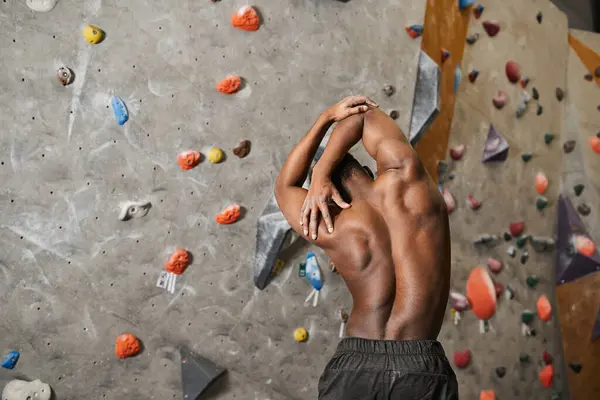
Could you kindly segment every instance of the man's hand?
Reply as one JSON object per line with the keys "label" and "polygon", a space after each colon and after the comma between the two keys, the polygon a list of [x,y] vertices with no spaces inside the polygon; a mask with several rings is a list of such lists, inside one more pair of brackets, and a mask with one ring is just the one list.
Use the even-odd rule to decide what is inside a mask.
{"label": "man's hand", "polygon": [[364,96],[351,96],[345,98],[335,105],[326,110],[325,114],[334,121],[338,122],[350,116],[368,111],[370,107],[377,108],[378,106],[374,101]]}
{"label": "man's hand", "polygon": [[341,208],[346,209],[351,206],[343,200],[339,192],[329,177],[320,177],[312,180],[309,190],[301,210],[300,223],[303,227],[303,232],[306,236],[310,235],[314,241],[317,239],[318,226],[319,224],[318,217],[320,211],[328,229],[329,233],[333,233],[333,225],[329,209],[329,205],[332,201]]}

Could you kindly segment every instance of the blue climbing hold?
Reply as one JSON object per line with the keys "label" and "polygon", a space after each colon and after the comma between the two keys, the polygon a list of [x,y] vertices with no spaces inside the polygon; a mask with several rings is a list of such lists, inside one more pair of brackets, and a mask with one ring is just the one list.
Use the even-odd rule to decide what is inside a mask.
{"label": "blue climbing hold", "polygon": [[458,65],[457,66],[454,75],[454,93],[456,93],[460,84],[462,77],[462,72],[460,68],[460,64]]}
{"label": "blue climbing hold", "polygon": [[11,351],[3,358],[2,363],[2,367],[8,369],[13,370],[16,365],[17,361],[19,360],[20,354],[18,351]]}
{"label": "blue climbing hold", "polygon": [[118,124],[122,126],[128,121],[128,111],[126,106],[122,99],[118,96],[114,96],[112,100],[112,107]]}
{"label": "blue climbing hold", "polygon": [[315,253],[309,252],[306,257],[306,275],[305,277],[314,289],[318,291],[322,289],[323,283],[321,278],[321,274]]}
{"label": "blue climbing hold", "polygon": [[458,0],[458,2],[459,10],[461,11],[470,6],[474,4],[475,0]]}
{"label": "blue climbing hold", "polygon": [[475,18],[478,19],[480,18],[485,8],[482,4],[478,4],[474,9],[473,11],[474,15]]}

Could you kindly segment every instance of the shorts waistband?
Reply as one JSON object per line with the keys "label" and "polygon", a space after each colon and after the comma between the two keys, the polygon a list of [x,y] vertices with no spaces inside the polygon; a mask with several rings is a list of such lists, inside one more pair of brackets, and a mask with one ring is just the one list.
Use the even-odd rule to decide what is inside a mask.
{"label": "shorts waistband", "polygon": [[398,341],[392,340],[374,340],[356,337],[349,337],[341,340],[338,345],[337,352],[356,352],[373,354],[404,355],[415,354],[445,357],[445,352],[440,342],[436,340],[402,340]]}

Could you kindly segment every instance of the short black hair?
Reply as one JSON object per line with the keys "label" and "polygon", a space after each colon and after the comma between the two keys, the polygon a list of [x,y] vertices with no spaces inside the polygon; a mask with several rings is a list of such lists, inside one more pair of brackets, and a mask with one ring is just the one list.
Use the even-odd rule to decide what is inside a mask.
{"label": "short black hair", "polygon": [[366,173],[360,163],[353,156],[348,153],[346,153],[344,157],[334,170],[331,176],[332,181],[340,193],[345,202],[351,202],[351,193],[345,183],[348,180],[356,173]]}

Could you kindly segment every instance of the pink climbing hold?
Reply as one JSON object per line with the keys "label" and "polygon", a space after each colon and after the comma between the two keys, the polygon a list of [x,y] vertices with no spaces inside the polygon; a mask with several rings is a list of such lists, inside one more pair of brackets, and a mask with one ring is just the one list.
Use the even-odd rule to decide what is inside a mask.
{"label": "pink climbing hold", "polygon": [[505,70],[507,77],[511,83],[518,83],[521,77],[521,73],[519,65],[514,61],[511,60],[506,63]]}
{"label": "pink climbing hold", "polygon": [[443,197],[447,207],[447,210],[448,214],[452,213],[455,207],[455,201],[452,195],[448,189],[444,188],[442,192]]}
{"label": "pink climbing hold", "polygon": [[500,283],[499,282],[495,282],[494,285],[496,296],[498,298],[501,296],[504,291],[504,286]]}
{"label": "pink climbing hold", "polygon": [[494,37],[499,33],[500,29],[499,23],[497,21],[491,20],[487,20],[482,23],[483,27],[486,32],[490,37]]}
{"label": "pink climbing hold", "polygon": [[517,222],[513,223],[511,223],[510,222],[509,229],[511,236],[516,237],[520,236],[522,232],[523,232],[525,227],[525,223],[523,222]]}
{"label": "pink climbing hold", "polygon": [[467,198],[467,206],[473,210],[478,210],[481,206],[481,202],[477,200],[474,196],[469,194]]}
{"label": "pink climbing hold", "polygon": [[498,273],[502,270],[503,266],[503,263],[499,260],[492,258],[488,258],[487,263],[488,268],[494,273]]}
{"label": "pink climbing hold", "polygon": [[544,350],[543,355],[542,354],[543,361],[545,365],[549,365],[552,364],[553,360],[553,358],[548,351]]}
{"label": "pink climbing hold", "polygon": [[466,368],[470,362],[471,354],[470,350],[468,349],[465,350],[461,352],[455,352],[454,355],[454,362],[457,368],[462,369]]}
{"label": "pink climbing hold", "polygon": [[450,155],[453,160],[457,161],[461,159],[463,157],[465,149],[465,145],[461,144],[460,144],[450,148]]}
{"label": "pink climbing hold", "polygon": [[467,310],[471,307],[468,300],[467,297],[462,294],[458,292],[453,291],[449,291],[449,300],[451,307],[455,310],[459,312]]}
{"label": "pink climbing hold", "polygon": [[498,109],[502,109],[506,103],[506,93],[500,90],[493,98],[492,101],[494,106]]}

